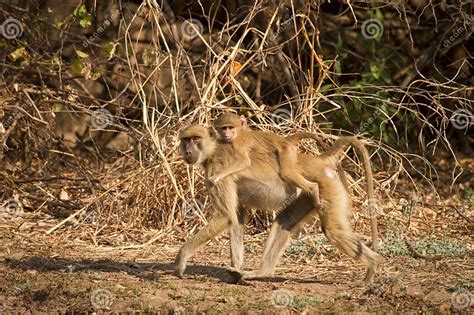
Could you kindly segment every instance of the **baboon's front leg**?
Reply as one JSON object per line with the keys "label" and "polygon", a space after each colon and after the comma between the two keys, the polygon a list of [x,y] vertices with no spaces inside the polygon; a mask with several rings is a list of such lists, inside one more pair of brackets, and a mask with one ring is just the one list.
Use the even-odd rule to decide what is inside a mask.
{"label": "baboon's front leg", "polygon": [[175,273],[178,277],[182,277],[187,264],[188,259],[194,255],[198,249],[202,246],[207,242],[220,234],[229,227],[231,221],[227,216],[223,215],[218,215],[213,218],[206,227],[201,230],[184,244],[179,251],[175,261]]}
{"label": "baboon's front leg", "polygon": [[246,219],[246,209],[240,206],[238,217],[239,225],[232,225],[230,229],[231,266],[235,270],[239,271],[242,268],[244,259],[244,247],[243,243],[244,233],[244,227]]}

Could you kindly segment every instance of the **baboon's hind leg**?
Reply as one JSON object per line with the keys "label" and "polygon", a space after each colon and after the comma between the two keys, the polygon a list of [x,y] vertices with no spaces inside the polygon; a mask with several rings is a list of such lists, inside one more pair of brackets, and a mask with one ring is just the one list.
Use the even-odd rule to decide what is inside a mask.
{"label": "baboon's hind leg", "polygon": [[313,196],[313,203],[314,207],[318,208],[322,206],[320,198],[319,186],[318,183],[309,181],[302,175],[302,171],[299,167],[297,158],[298,158],[297,148],[293,144],[285,147],[278,152],[279,156],[280,168],[280,175],[283,180],[287,183],[295,186],[299,188]]}
{"label": "baboon's hind leg", "polygon": [[322,228],[324,233],[330,242],[347,255],[355,260],[360,261],[368,267],[364,282],[372,282],[378,265],[379,255],[364,244],[354,233],[351,227],[345,212],[337,208],[333,208],[330,206],[327,210],[325,209],[319,212]]}
{"label": "baboon's hind leg", "polygon": [[262,260],[258,270],[246,271],[241,273],[242,279],[252,279],[273,276],[275,268],[282,254],[289,244],[291,239],[291,234],[297,233],[301,228],[305,221],[307,221],[313,211],[314,211],[312,199],[309,195],[300,195],[298,199],[281,212],[273,223],[269,235],[265,244]]}

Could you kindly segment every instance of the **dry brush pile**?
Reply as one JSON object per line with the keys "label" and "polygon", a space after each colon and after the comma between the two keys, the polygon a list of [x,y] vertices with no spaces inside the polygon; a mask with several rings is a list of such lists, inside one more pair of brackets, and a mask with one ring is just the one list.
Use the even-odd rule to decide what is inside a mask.
{"label": "dry brush pile", "polygon": [[[0,198],[6,220],[32,212],[39,218],[49,215],[59,219],[50,231],[91,236],[94,242],[117,245],[149,242],[166,235],[182,223],[195,225],[205,222],[208,202],[201,173],[184,165],[179,156],[176,134],[179,129],[191,123],[209,124],[212,118],[223,109],[231,108],[247,116],[253,127],[284,134],[302,130],[316,132],[329,143],[340,135],[359,134],[372,153],[381,207],[382,226],[389,219],[420,233],[434,232],[429,226],[443,229],[446,219],[454,231],[466,231],[471,225],[469,215],[462,207],[449,210],[443,202],[433,209],[422,200],[425,184],[439,189],[468,182],[472,172],[463,170],[457,157],[472,145],[473,103],[472,32],[473,21],[469,1],[397,1],[389,3],[291,1],[225,1],[220,4],[178,1],[172,3],[156,1],[23,1],[2,1],[0,51],[1,60],[0,158],[1,162]],[[368,220],[364,213],[363,173],[356,159],[351,154],[345,167],[350,173],[355,202],[354,218],[361,232],[368,232]],[[453,160],[447,165],[454,175],[441,183],[434,157],[441,153]],[[308,143],[304,148],[318,154],[318,147]],[[267,219],[256,214],[255,223],[264,223]],[[415,187],[420,190],[414,194],[405,193]],[[445,212],[457,214],[447,220]],[[467,196],[469,186],[461,186]]]}

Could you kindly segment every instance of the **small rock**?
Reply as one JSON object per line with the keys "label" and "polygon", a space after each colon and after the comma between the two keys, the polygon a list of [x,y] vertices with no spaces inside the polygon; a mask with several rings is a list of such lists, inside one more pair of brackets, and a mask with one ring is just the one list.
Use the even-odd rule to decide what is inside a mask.
{"label": "small rock", "polygon": [[20,252],[13,253],[6,257],[5,260],[10,261],[15,261],[15,260],[17,261],[22,259],[25,255],[25,253],[20,251]]}
{"label": "small rock", "polygon": [[127,288],[126,287],[119,284],[115,284],[117,285],[115,286],[118,290],[122,290]]}
{"label": "small rock", "polygon": [[439,307],[439,309],[440,313],[444,313],[446,314],[451,313],[451,303],[442,303]]}
{"label": "small rock", "polygon": [[66,190],[62,189],[59,194],[59,200],[65,201],[69,201],[70,199],[70,197]]}
{"label": "small rock", "polygon": [[406,293],[408,296],[419,297],[423,296],[423,292],[421,288],[418,286],[408,286],[406,290]]}
{"label": "small rock", "polygon": [[440,304],[447,301],[450,301],[450,296],[448,293],[436,290],[432,290],[434,291],[429,292],[424,298],[425,301],[430,303],[431,304]]}
{"label": "small rock", "polygon": [[225,297],[223,300],[224,303],[231,304],[235,304],[237,301],[235,297]]}

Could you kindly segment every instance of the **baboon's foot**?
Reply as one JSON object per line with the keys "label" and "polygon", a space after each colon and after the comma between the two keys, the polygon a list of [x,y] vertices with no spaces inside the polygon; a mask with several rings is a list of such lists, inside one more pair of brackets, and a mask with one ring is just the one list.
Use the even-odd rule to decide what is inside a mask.
{"label": "baboon's foot", "polygon": [[185,267],[186,269],[186,266],[178,265],[176,265],[174,271],[174,275],[180,278],[183,278]]}
{"label": "baboon's foot", "polygon": [[182,251],[180,251],[177,256],[175,262],[174,275],[175,275],[180,278],[182,278],[187,264],[187,260],[181,252]]}
{"label": "baboon's foot", "polygon": [[241,276],[242,280],[249,280],[263,278],[269,278],[274,276],[274,273],[272,272],[267,272],[259,270],[254,270],[250,271],[241,271]]}
{"label": "baboon's foot", "polygon": [[364,279],[364,283],[367,284],[372,284],[376,274],[376,265],[373,266],[369,267],[367,271],[366,275]]}
{"label": "baboon's foot", "polygon": [[238,271],[242,270],[243,264],[243,257],[238,258],[232,257],[231,266],[229,269],[230,270],[232,270],[232,272],[240,272]]}

